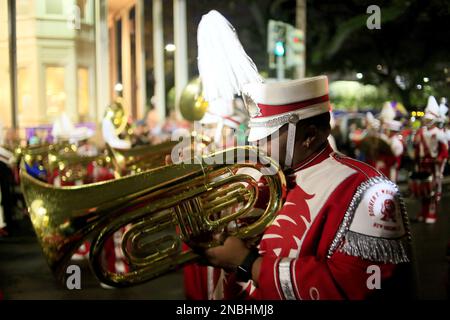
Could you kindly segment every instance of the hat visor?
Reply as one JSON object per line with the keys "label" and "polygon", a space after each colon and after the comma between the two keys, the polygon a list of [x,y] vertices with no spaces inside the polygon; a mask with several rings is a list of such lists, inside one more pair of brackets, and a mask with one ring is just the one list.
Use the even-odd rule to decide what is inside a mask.
{"label": "hat visor", "polygon": [[250,128],[248,139],[249,142],[255,142],[262,139],[267,137],[274,133],[276,131],[280,129],[284,124],[283,124],[273,127],[254,127]]}

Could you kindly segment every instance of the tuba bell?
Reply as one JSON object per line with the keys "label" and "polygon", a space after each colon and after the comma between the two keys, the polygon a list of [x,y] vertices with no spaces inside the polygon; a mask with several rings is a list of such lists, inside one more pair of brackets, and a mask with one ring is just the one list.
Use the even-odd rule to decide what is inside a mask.
{"label": "tuba bell", "polygon": [[167,141],[156,145],[147,145],[137,146],[130,149],[122,149],[114,148],[107,144],[106,145],[107,152],[111,160],[114,167],[115,177],[121,177],[126,175],[139,173],[147,170],[153,168],[164,166],[166,155],[170,155],[171,151],[179,141]]}
{"label": "tuba bell", "polygon": [[[134,174],[165,165],[166,163],[166,156],[170,155],[172,151],[179,143],[179,141],[173,141],[169,140],[155,145],[143,145],[134,147],[130,149],[120,149],[111,147],[109,144],[106,144],[107,153],[114,167],[114,172],[116,178],[131,174]],[[211,139],[194,131],[189,135],[190,143],[189,148],[195,152],[200,151],[196,149],[199,145],[203,150],[211,143]]]}
{"label": "tuba bell", "polygon": [[[22,168],[21,173],[22,189],[34,229],[50,268],[61,282],[65,280],[67,265],[74,251],[87,239],[91,239],[90,265],[98,280],[114,287],[123,287],[143,283],[196,260],[200,257],[192,250],[182,251],[181,246],[183,241],[192,248],[209,248],[219,244],[212,235],[223,232],[244,239],[253,239],[262,233],[282,206],[285,195],[286,182],[280,167],[270,158],[261,154],[254,147],[236,147],[185,163],[169,165],[113,180],[78,186],[54,187],[32,177]],[[130,271],[123,273],[117,273],[107,270],[102,262],[102,252],[106,240],[123,227],[127,229],[121,240],[121,246]],[[258,180],[263,175],[270,190],[270,197],[265,207],[256,216],[253,210],[258,199]]]}

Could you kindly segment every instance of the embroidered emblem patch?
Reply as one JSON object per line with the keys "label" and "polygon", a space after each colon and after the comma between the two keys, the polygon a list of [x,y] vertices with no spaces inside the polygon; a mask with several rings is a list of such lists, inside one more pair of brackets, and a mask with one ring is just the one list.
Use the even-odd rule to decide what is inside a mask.
{"label": "embroidered emblem patch", "polygon": [[394,238],[402,235],[405,233],[403,222],[397,187],[391,183],[385,182],[381,182],[373,185],[367,189],[360,204],[357,209],[355,216],[349,230],[364,234],[377,237]]}

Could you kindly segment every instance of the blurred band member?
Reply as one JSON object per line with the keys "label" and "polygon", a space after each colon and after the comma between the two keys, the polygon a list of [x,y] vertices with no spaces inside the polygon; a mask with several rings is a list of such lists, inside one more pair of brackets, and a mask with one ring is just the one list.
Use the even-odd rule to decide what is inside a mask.
{"label": "blurred band member", "polygon": [[430,192],[426,192],[422,197],[422,208],[417,217],[418,221],[424,221],[427,223],[435,223],[437,218],[437,210],[441,196],[443,171],[448,157],[448,142],[443,130],[438,127],[440,112],[436,99],[431,95],[428,100],[422,127],[416,133],[414,139],[414,150],[416,166],[415,170],[425,176],[430,177]]}

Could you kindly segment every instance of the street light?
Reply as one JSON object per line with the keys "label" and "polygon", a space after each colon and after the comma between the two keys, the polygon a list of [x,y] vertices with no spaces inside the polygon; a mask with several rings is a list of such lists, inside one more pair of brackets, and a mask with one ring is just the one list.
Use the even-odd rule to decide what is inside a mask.
{"label": "street light", "polygon": [[119,93],[123,91],[123,87],[122,83],[116,83],[114,87],[114,90]]}
{"label": "street light", "polygon": [[363,78],[363,74],[361,73],[357,73],[356,76],[357,79],[362,79]]}
{"label": "street light", "polygon": [[165,50],[168,52],[174,52],[176,50],[176,46],[174,44],[170,43],[165,46]]}
{"label": "street light", "polygon": [[429,82],[429,78],[428,77],[424,77],[423,80],[426,84],[427,83]]}

